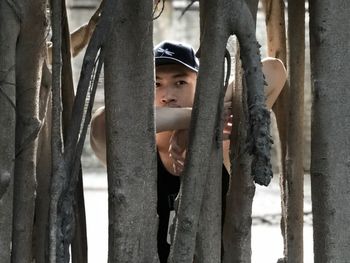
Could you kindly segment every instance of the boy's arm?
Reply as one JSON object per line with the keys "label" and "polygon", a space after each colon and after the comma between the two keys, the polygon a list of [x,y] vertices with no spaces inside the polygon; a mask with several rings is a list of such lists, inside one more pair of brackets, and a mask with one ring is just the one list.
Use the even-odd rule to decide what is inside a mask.
{"label": "boy's arm", "polygon": [[269,57],[262,60],[262,70],[264,74],[265,78],[265,82],[268,84],[265,87],[266,105],[268,109],[271,109],[273,105],[277,99],[280,93],[283,88],[287,78],[287,74],[286,69],[283,64],[281,60],[274,58]]}
{"label": "boy's arm", "polygon": [[158,133],[160,132],[173,130],[188,129],[190,125],[191,116],[192,108],[177,108],[161,107],[157,107],[155,111],[156,131]]}
{"label": "boy's arm", "polygon": [[[280,93],[283,88],[287,78],[287,72],[284,66],[282,61],[275,58],[270,57],[262,59],[262,69],[265,79],[266,85],[264,89],[266,100],[266,105],[268,109],[271,109],[273,105],[277,99]],[[234,80],[229,85],[226,92],[225,97],[225,102],[231,102],[234,90]]]}
{"label": "boy's arm", "polygon": [[84,25],[75,30],[71,35],[71,42],[70,40],[71,48],[71,53],[73,57],[74,57],[79,54],[82,49],[88,44],[91,38],[93,32],[98,22],[100,17],[101,5],[99,7],[92,16],[87,24]]}
{"label": "boy's arm", "polygon": [[90,143],[93,150],[98,159],[102,162],[102,164],[106,166],[106,132],[105,111],[105,107],[101,107],[93,114],[91,122],[90,133]]}
{"label": "boy's arm", "polygon": [[[155,114],[156,130],[157,133],[165,131],[183,129],[188,129],[190,121],[191,115],[191,108],[156,108]],[[93,114],[91,122],[90,135],[90,143],[93,150],[98,159],[106,166],[106,132],[105,111],[105,107],[101,107]]]}
{"label": "boy's arm", "polygon": [[[100,17],[101,7],[101,5],[100,5],[88,22],[77,29],[70,35],[70,39],[71,53],[72,57],[76,57],[79,53],[89,42],[93,32],[97,24]],[[48,64],[52,65],[52,43],[48,41],[47,50],[47,60]]]}

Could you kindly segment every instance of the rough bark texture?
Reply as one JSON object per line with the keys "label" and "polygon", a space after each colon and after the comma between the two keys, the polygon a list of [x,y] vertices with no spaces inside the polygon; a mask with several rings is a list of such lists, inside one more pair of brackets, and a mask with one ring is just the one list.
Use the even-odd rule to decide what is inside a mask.
{"label": "rough bark texture", "polygon": [[11,252],[12,228],[13,196],[14,167],[15,163],[15,122],[16,86],[15,66],[16,48],[16,44],[19,33],[20,25],[20,18],[16,7],[11,1],[0,1],[0,90],[0,125],[1,129],[0,144],[1,151],[0,156],[0,262],[10,262]]}
{"label": "rough bark texture", "polygon": [[240,60],[236,60],[235,89],[233,93],[234,95],[232,103],[233,107],[231,112],[234,112],[232,121],[234,124],[232,127],[230,147],[231,171],[231,177],[230,186],[226,200],[226,213],[223,232],[224,255],[223,260],[224,263],[239,262],[251,262],[251,244],[252,204],[255,191],[255,186],[250,172],[251,162],[251,157],[246,150],[247,133],[249,125],[247,118],[248,112],[246,101],[246,86],[242,85],[242,66]]}
{"label": "rough bark texture", "polygon": [[12,262],[31,262],[33,254],[32,251],[32,239],[36,182],[35,174],[36,168],[36,146],[35,139],[37,138],[40,128],[40,123],[38,117],[38,104],[41,74],[41,70],[44,57],[46,21],[45,10],[46,1],[36,1],[28,3],[24,1],[19,3],[20,9],[23,15],[21,22],[21,31],[16,48],[16,152],[15,171],[14,192],[17,192],[14,196],[13,225],[12,254]]}
{"label": "rough bark texture", "polygon": [[[222,16],[218,16],[219,11],[215,7],[211,1],[202,1],[200,6],[201,32],[201,43],[200,50],[206,54],[209,50],[218,56],[213,63],[215,65],[215,72],[210,69],[202,69],[203,72],[207,71],[212,73],[210,82],[207,87],[216,87],[212,92],[217,94],[217,101],[213,100],[209,102],[212,106],[218,108],[212,114],[214,118],[214,129],[211,136],[213,138],[211,148],[209,154],[207,175],[201,173],[200,176],[204,178],[204,188],[203,195],[200,207],[201,207],[198,224],[198,229],[196,238],[195,257],[197,262],[220,262],[221,258],[222,230],[222,201],[222,165],[223,161],[222,156],[222,126],[223,102],[226,86],[224,86],[224,56],[226,43],[229,35],[227,29],[224,25],[224,20]],[[223,25],[222,30],[215,30],[215,24],[219,24]],[[205,58],[200,62],[204,63]],[[201,65],[205,68],[205,63]],[[205,107],[206,103],[201,106]]]}
{"label": "rough bark texture", "polygon": [[152,36],[153,29],[152,22],[152,1],[129,0],[115,2],[116,11],[105,55],[105,85],[107,140],[107,161],[109,208],[109,243],[108,262],[158,262],[156,243],[157,225],[156,206],[156,167],[155,134],[153,106],[154,98],[154,73],[152,47],[153,49]]}
{"label": "rough bark texture", "polygon": [[[247,102],[247,88],[246,81],[242,86],[242,79],[243,73],[241,60],[237,59],[236,62],[235,86],[234,95],[232,103],[233,107],[232,112],[234,112],[233,121],[234,125],[231,135],[230,151],[231,167],[231,181],[226,203],[226,214],[225,218],[223,239],[224,243],[224,253],[223,262],[251,262],[251,226],[252,220],[251,218],[253,198],[255,193],[255,187],[251,173],[251,168],[252,158],[246,150],[246,143],[249,132],[249,123],[248,118],[249,114]],[[247,1],[252,17],[256,20],[257,1]],[[236,55],[239,57],[239,50]]]}
{"label": "rough bark texture", "polygon": [[[275,114],[280,141],[281,155],[281,172],[280,176],[281,202],[282,217],[281,220],[281,230],[284,242],[284,255],[287,255],[287,239],[286,235],[287,219],[287,197],[288,193],[287,189],[286,164],[287,147],[288,125],[289,85],[288,80],[272,108]],[[286,39],[285,16],[284,14],[285,8],[283,0],[274,1],[272,0],[265,0],[263,3],[266,16],[267,44],[267,55],[281,59],[285,66],[287,66],[287,54]]]}
{"label": "rough bark texture", "polygon": [[244,77],[248,87],[247,91],[248,109],[250,127],[249,128],[248,144],[249,152],[253,155],[251,172],[255,182],[256,183],[267,186],[270,182],[273,175],[270,160],[271,141],[270,134],[270,116],[265,104],[264,85],[264,81],[261,66],[261,60],[259,50],[260,46],[255,37],[255,22],[251,12],[245,4],[241,1],[237,0],[232,7],[235,11],[232,16],[232,21],[233,31],[237,36],[240,46],[242,65],[244,69]]}
{"label": "rough bark texture", "polygon": [[[193,258],[198,224],[200,216],[209,217],[212,221],[214,228],[201,233],[198,238],[199,243],[196,250],[204,254],[199,255],[199,262],[220,262],[220,254],[221,233],[220,226],[221,221],[220,214],[217,210],[221,208],[220,201],[221,193],[219,184],[221,175],[217,176],[222,166],[221,130],[220,125],[221,117],[220,106],[223,96],[223,64],[225,53],[226,43],[229,36],[228,23],[224,24],[223,10],[225,10],[225,1],[201,1],[201,30],[201,39],[200,54],[201,66],[198,74],[197,85],[190,130],[190,142],[186,158],[184,173],[181,186],[174,241],[171,249],[169,262],[191,262]],[[208,183],[207,178],[214,178],[214,182],[210,180],[213,184],[211,189],[212,195],[205,208],[201,207],[207,203],[202,201],[205,187]],[[202,211],[210,208],[209,203],[215,201],[215,195],[217,208],[213,211]],[[215,25],[221,24],[220,31]],[[213,245],[208,243],[213,238]],[[215,189],[220,191],[214,194]]]}
{"label": "rough bark texture", "polygon": [[304,180],[303,157],[303,126],[304,104],[304,83],[305,61],[305,0],[293,0],[288,5],[288,22],[289,64],[288,66],[290,90],[289,95],[288,124],[287,153],[285,163],[286,168],[287,192],[286,209],[287,207],[286,222],[286,239],[287,251],[284,252],[288,263],[303,263],[303,192]]}
{"label": "rough bark texture", "polygon": [[349,161],[350,151],[350,106],[349,102],[350,94],[350,48],[350,35],[349,24],[350,2],[345,0],[323,1],[312,0],[310,4],[310,35],[312,84],[313,104],[312,108],[311,173],[312,192],[315,262],[347,262],[350,257],[350,233],[347,228],[350,223],[350,197],[349,193],[350,181],[350,165]]}
{"label": "rough bark texture", "polygon": [[61,227],[63,225],[62,218],[58,211],[59,203],[65,181],[66,175],[65,165],[63,157],[62,124],[61,91],[62,61],[61,47],[62,45],[61,33],[62,15],[62,3],[59,1],[51,1],[51,15],[53,49],[52,50],[52,124],[51,128],[52,166],[52,178],[50,192],[49,228],[49,262],[67,262],[69,256],[64,253],[64,242],[67,232],[62,230]]}

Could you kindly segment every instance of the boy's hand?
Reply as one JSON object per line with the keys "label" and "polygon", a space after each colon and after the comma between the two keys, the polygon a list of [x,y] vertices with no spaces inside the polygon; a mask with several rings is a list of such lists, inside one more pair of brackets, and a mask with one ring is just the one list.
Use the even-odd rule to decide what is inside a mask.
{"label": "boy's hand", "polygon": [[232,112],[232,102],[230,101],[224,103],[224,122],[223,135],[223,139],[225,140],[229,139],[230,133],[231,135],[232,127],[232,121],[233,117]]}
{"label": "boy's hand", "polygon": [[183,171],[186,154],[186,150],[188,145],[188,130],[176,130],[178,131],[174,131],[170,139],[169,154],[169,155],[173,162],[173,171],[175,175],[180,175]]}

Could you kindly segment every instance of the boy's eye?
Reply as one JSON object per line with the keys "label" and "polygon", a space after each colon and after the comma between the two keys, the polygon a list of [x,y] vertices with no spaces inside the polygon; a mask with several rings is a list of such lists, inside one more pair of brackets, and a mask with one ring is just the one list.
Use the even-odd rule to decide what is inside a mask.
{"label": "boy's eye", "polygon": [[156,88],[160,87],[160,83],[158,82],[156,82],[155,85]]}
{"label": "boy's eye", "polygon": [[183,80],[179,80],[181,81],[177,81],[176,84],[178,86],[184,85],[188,83],[187,82]]}

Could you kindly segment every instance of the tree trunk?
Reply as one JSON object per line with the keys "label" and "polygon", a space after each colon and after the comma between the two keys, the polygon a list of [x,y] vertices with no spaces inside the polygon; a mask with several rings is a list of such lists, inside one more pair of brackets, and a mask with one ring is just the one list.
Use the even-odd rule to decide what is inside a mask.
{"label": "tree trunk", "polygon": [[227,197],[226,206],[226,214],[224,224],[223,238],[224,246],[224,256],[223,263],[240,262],[251,262],[251,244],[252,204],[255,191],[255,187],[250,169],[252,158],[246,150],[247,133],[249,125],[247,117],[248,111],[246,101],[247,92],[246,85],[242,86],[242,74],[243,76],[241,61],[237,59],[236,63],[235,84],[233,102],[232,100],[233,123],[231,135],[230,149],[231,169],[231,177],[230,186]]}
{"label": "tree trunk", "polygon": [[[287,151],[288,119],[289,91],[289,85],[287,80],[284,86],[272,109],[275,113],[280,142],[281,154],[281,172],[280,176],[281,202],[282,217],[281,220],[281,228],[284,244],[284,255],[287,256],[287,238],[286,234],[287,220],[287,197],[288,193],[287,188],[286,159]],[[276,1],[270,0],[265,0],[263,3],[266,15],[267,45],[267,55],[281,59],[284,65],[287,66],[287,54],[286,39],[285,16],[284,14],[285,10],[284,2],[281,0]]]}
{"label": "tree trunk", "polygon": [[20,17],[18,17],[18,10],[15,5],[11,6],[9,1],[0,1],[0,91],[0,125],[1,129],[0,144],[1,151],[0,156],[0,261],[5,263],[10,262],[11,252],[12,230],[13,192],[15,149],[15,133],[16,77],[15,63],[16,53],[16,44],[19,33],[20,25]]}
{"label": "tree trunk", "polygon": [[50,187],[52,170],[51,161],[51,98],[51,73],[44,63],[42,74],[42,80],[39,99],[39,118],[42,123],[42,127],[38,136],[37,159],[36,175],[37,179],[37,186],[35,208],[35,217],[33,233],[34,250],[34,254],[33,256],[37,263],[45,263],[49,260],[47,259],[48,239],[48,231],[50,195]]}
{"label": "tree trunk", "polygon": [[304,104],[304,83],[305,61],[305,0],[299,0],[297,1],[289,1],[288,8],[288,31],[289,53],[288,65],[290,90],[289,95],[289,106],[287,148],[287,153],[285,163],[286,168],[287,192],[286,209],[287,207],[286,235],[286,240],[287,250],[285,254],[288,263],[303,263],[303,194],[304,180],[303,157],[303,126]]}
{"label": "tree trunk", "polygon": [[152,31],[153,33],[152,8],[153,1],[130,0],[132,1],[116,1],[116,15],[112,23],[112,29],[105,55],[105,85],[107,140],[107,161],[109,208],[109,243],[108,262],[158,262],[156,241],[157,227],[156,202],[156,165],[155,132],[153,106],[154,98],[154,77]]}
{"label": "tree trunk", "polygon": [[35,139],[37,138],[40,128],[40,123],[38,119],[38,104],[41,74],[41,70],[44,57],[44,50],[46,42],[45,35],[45,31],[46,17],[45,13],[46,1],[35,1],[30,3],[24,2],[20,3],[23,16],[21,22],[21,32],[17,43],[16,52],[16,152],[15,173],[14,190],[17,194],[14,197],[13,228],[12,251],[12,262],[31,262],[33,254],[32,251],[32,239],[36,182],[35,174],[36,168],[36,146]]}
{"label": "tree trunk", "polygon": [[350,257],[350,233],[347,228],[350,223],[350,197],[349,193],[350,181],[349,175],[350,171],[349,159],[350,153],[350,106],[349,102],[350,94],[350,49],[350,37],[349,24],[350,2],[345,0],[325,1],[312,0],[310,4],[310,34],[312,86],[313,96],[311,142],[311,173],[314,237],[314,262],[347,262]]}
{"label": "tree trunk", "polygon": [[[209,167],[210,152],[215,149],[217,143],[221,143],[221,131],[218,125],[218,118],[220,112],[217,105],[220,105],[220,89],[223,72],[218,65],[222,65],[227,39],[231,33],[236,33],[242,49],[242,59],[249,88],[247,97],[249,109],[250,131],[251,131],[250,152],[254,155],[251,171],[255,181],[261,184],[268,185],[272,175],[269,159],[270,142],[269,135],[269,114],[264,108],[263,83],[258,46],[256,41],[254,21],[244,1],[201,1],[201,5],[205,5],[202,10],[210,10],[201,21],[201,26],[205,29],[202,33],[200,52],[201,62],[198,79],[194,107],[192,113],[190,140],[180,192],[180,198],[176,223],[174,244],[171,249],[169,262],[192,262],[200,208],[202,204],[203,193]],[[258,147],[257,141],[261,142]]]}
{"label": "tree trunk", "polygon": [[[200,174],[204,179],[204,187],[203,196],[199,205],[201,209],[198,221],[198,229],[196,237],[195,254],[196,262],[221,262],[222,226],[222,165],[223,161],[222,152],[222,128],[223,100],[225,92],[224,79],[224,57],[227,40],[229,36],[227,29],[225,31],[225,20],[222,16],[218,16],[218,12],[213,1],[202,1],[200,6],[201,36],[201,42],[200,51],[202,55],[210,55],[201,59],[201,63],[204,69],[206,59],[212,59],[215,53],[217,57],[212,61],[212,65],[215,65],[215,70],[208,68],[201,71],[211,73],[212,77],[207,87],[216,87],[211,92],[214,96],[214,100],[202,104],[202,107],[208,107],[210,112],[215,106],[217,108],[212,112],[214,128],[211,132],[211,137],[216,139],[207,140],[212,143],[208,158],[208,170],[204,173]],[[215,24],[223,24],[223,30],[215,30]],[[199,74],[199,79],[204,75]],[[200,98],[194,103],[199,103]],[[208,54],[211,49],[212,55]],[[190,175],[184,175],[185,177]]]}

